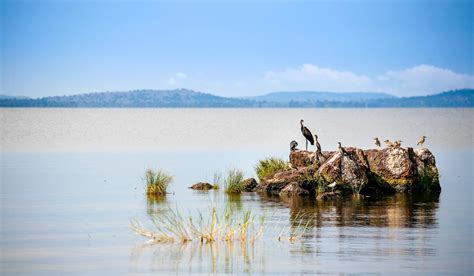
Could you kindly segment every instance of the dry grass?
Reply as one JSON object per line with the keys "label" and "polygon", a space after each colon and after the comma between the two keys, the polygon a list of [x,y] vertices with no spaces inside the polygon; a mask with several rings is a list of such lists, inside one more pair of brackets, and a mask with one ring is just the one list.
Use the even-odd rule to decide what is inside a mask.
{"label": "dry grass", "polygon": [[306,223],[303,222],[305,221],[302,217],[304,214],[300,212],[298,213],[297,213],[293,220],[297,222],[296,226],[287,228],[286,226],[282,228],[278,236],[278,240],[280,241],[284,239],[288,239],[291,242],[295,241],[302,237],[307,231],[309,229],[309,225],[311,221],[309,220],[308,219]]}
{"label": "dry grass", "polygon": [[214,207],[209,209],[209,213],[206,220],[201,212],[195,217],[190,216],[186,219],[182,216],[178,210],[169,209],[165,212],[160,213],[153,215],[152,220],[155,227],[154,232],[146,229],[136,221],[131,221],[131,227],[134,232],[150,239],[149,242],[163,243],[179,241],[183,243],[193,241],[198,241],[202,243],[209,243],[219,241],[231,242],[235,241],[246,242],[253,242],[263,235],[265,221],[263,217],[257,223],[253,214],[249,211],[235,213],[229,208],[225,208],[225,212],[219,213],[215,207]]}

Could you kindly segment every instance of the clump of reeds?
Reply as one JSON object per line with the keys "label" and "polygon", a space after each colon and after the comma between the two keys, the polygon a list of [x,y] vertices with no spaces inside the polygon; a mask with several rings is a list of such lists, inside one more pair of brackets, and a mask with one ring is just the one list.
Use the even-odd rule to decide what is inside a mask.
{"label": "clump of reeds", "polygon": [[287,238],[291,242],[296,240],[302,237],[306,232],[309,228],[310,220],[303,224],[304,220],[302,217],[303,213],[300,212],[299,211],[293,219],[293,221],[297,221],[296,225],[287,229],[287,226],[283,227],[278,236],[278,240],[280,241],[283,239]]}
{"label": "clump of reeds", "polygon": [[289,166],[288,162],[287,162],[282,159],[278,158],[275,158],[271,157],[273,158],[268,158],[259,161],[255,168],[256,173],[260,181],[262,181],[265,177],[273,174],[277,172],[278,171],[289,168]]}
{"label": "clump of reeds", "polygon": [[351,185],[352,190],[353,194],[353,197],[359,198],[361,195],[360,193],[363,187],[363,185],[361,184],[355,183]]}
{"label": "clump of reeds", "polygon": [[212,185],[213,185],[213,189],[215,190],[219,190],[222,182],[222,174],[219,172],[215,172],[213,176]]}
{"label": "clump of reeds", "polygon": [[169,185],[172,181],[173,177],[165,172],[161,170],[155,171],[151,169],[147,169],[145,175],[147,194],[163,195],[166,194],[167,189]]}
{"label": "clump of reeds", "polygon": [[229,170],[227,175],[225,179],[224,180],[224,184],[226,193],[235,194],[239,194],[243,192],[245,187],[243,182],[244,178],[244,174],[241,170],[231,169],[233,170]]}
{"label": "clump of reeds", "polygon": [[151,231],[143,227],[136,221],[131,222],[131,229],[138,234],[149,238],[151,242],[162,243],[179,241],[183,243],[191,241],[198,241],[204,243],[208,243],[218,241],[233,242],[231,241],[249,242],[253,242],[263,235],[264,229],[264,216],[258,224],[255,220],[255,215],[252,215],[251,211],[247,211],[240,213],[233,212],[231,208],[225,208],[224,212],[219,214],[216,208],[214,207],[209,209],[209,215],[206,220],[200,211],[196,219],[190,216],[186,219],[181,215],[179,211],[170,209],[161,213],[157,213],[152,216],[152,220],[155,227],[155,231]]}

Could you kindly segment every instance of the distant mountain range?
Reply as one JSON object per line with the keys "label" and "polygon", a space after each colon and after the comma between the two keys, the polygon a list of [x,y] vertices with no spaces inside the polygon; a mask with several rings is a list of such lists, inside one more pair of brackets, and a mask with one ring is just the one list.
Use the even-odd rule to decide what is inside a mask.
{"label": "distant mountain range", "polygon": [[295,92],[276,92],[254,97],[240,98],[222,97],[185,89],[175,90],[137,90],[125,92],[108,92],[81,94],[66,96],[43,97],[35,99],[24,97],[0,96],[0,107],[196,107],[200,108],[241,107],[257,108],[262,107],[368,107],[474,107],[474,89],[465,89],[449,91],[434,95],[414,97],[397,97],[383,93],[356,92],[350,93],[316,92],[309,91]]}
{"label": "distant mountain range", "polygon": [[280,103],[299,102],[322,102],[326,101],[347,102],[363,102],[368,100],[379,99],[386,99],[395,98],[395,96],[389,94],[383,93],[357,92],[342,93],[326,92],[302,91],[295,91],[293,92],[275,92],[259,96],[248,98],[256,101],[260,101]]}
{"label": "distant mountain range", "polygon": [[5,99],[28,99],[28,97],[22,96],[17,96],[1,95],[0,93],[0,100]]}

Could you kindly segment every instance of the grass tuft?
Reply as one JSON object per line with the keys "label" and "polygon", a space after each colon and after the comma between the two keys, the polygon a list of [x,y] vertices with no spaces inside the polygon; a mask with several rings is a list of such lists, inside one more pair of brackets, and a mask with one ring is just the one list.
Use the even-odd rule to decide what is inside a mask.
{"label": "grass tuft", "polygon": [[150,239],[150,242],[159,243],[165,243],[179,241],[182,243],[193,241],[197,241],[203,243],[210,243],[218,241],[233,242],[233,241],[248,242],[253,242],[263,235],[265,220],[263,216],[258,223],[255,220],[255,215],[252,215],[251,211],[245,211],[241,213],[234,212],[231,208],[226,207],[223,213],[219,213],[216,207],[211,207],[206,217],[199,211],[197,217],[193,217],[183,218],[178,210],[169,209],[163,212],[153,214],[152,219],[156,231],[151,231],[145,228],[136,221],[131,221],[131,227],[134,232]]}
{"label": "grass tuft", "polygon": [[233,169],[228,172],[227,176],[224,180],[224,184],[226,193],[235,194],[239,194],[243,192],[245,187],[243,182],[244,178],[244,173],[239,170]]}
{"label": "grass tuft", "polygon": [[289,166],[288,162],[287,162],[282,159],[278,158],[272,158],[267,158],[263,160],[260,160],[256,167],[255,168],[256,173],[260,181],[262,181],[265,177],[273,174],[277,172],[278,171],[289,168]]}
{"label": "grass tuft", "polygon": [[147,194],[162,195],[166,194],[167,189],[169,185],[172,181],[173,180],[172,176],[161,170],[155,171],[151,169],[147,169],[145,175]]}
{"label": "grass tuft", "polygon": [[222,183],[222,174],[219,172],[215,172],[213,176],[212,185],[213,185],[213,189],[215,190],[219,190]]}

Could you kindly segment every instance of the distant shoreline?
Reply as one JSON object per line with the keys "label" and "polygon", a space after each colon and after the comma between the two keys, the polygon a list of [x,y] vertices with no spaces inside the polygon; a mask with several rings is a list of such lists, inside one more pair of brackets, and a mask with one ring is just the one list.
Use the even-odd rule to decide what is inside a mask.
{"label": "distant shoreline", "polygon": [[0,107],[17,108],[470,108],[474,107],[474,89],[465,89],[448,91],[433,95],[409,97],[395,97],[391,95],[382,93],[357,92],[349,93],[317,92],[306,91],[298,92],[277,92],[250,98],[238,98],[224,97],[183,89],[176,90],[137,90],[125,92],[110,92],[81,94],[66,96],[45,97],[36,99],[21,97],[3,96],[0,100]]}

